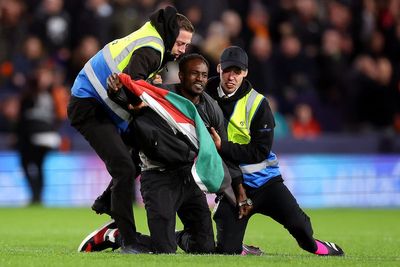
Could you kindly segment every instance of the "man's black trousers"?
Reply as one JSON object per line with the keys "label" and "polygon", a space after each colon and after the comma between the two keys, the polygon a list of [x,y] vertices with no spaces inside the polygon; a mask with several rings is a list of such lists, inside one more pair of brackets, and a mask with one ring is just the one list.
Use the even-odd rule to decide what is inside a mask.
{"label": "man's black trousers", "polygon": [[[155,253],[175,253],[177,249],[177,242],[184,251],[191,253],[213,253],[215,247],[211,216],[204,192],[202,192],[194,181],[190,172],[191,166],[184,166],[172,170],[158,171],[143,171],[141,178],[141,191],[147,214],[148,225],[152,242],[152,248]],[[184,230],[175,234],[176,217],[176,213],[184,225]]]}

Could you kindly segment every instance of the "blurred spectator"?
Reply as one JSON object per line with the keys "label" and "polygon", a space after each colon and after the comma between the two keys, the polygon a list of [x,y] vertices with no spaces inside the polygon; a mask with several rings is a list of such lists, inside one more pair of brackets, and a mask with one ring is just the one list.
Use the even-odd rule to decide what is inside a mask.
{"label": "blurred spectator", "polygon": [[315,86],[316,80],[316,71],[315,62],[306,56],[302,50],[300,40],[295,35],[284,35],[281,41],[280,47],[275,64],[276,72],[275,72],[279,90],[278,100],[283,113],[293,112],[293,107],[300,98],[304,101],[311,102],[316,106],[318,102]]}
{"label": "blurred spectator", "polygon": [[13,58],[13,72],[11,82],[11,88],[19,93],[22,89],[26,87],[27,77],[33,73],[38,68],[39,64],[45,60],[47,55],[42,42],[38,37],[31,35],[24,40],[23,45],[22,51],[17,55]]}
{"label": "blurred spectator", "polygon": [[196,32],[200,33],[202,36],[205,36],[211,27],[212,22],[219,20],[222,13],[229,8],[229,2],[232,0],[217,0],[219,1],[211,0],[193,0],[189,1],[185,0],[177,0],[173,1],[177,9],[182,11],[185,16],[192,7],[199,7],[201,11],[199,14],[201,14],[201,21],[195,24]]}
{"label": "blurred spectator", "polygon": [[70,84],[72,84],[74,79],[87,61],[101,49],[101,46],[99,41],[96,37],[92,36],[84,36],[80,41],[79,45],[75,49],[72,54],[71,64],[70,66],[67,80],[68,80]]}
{"label": "blurred spectator", "polygon": [[[111,30],[112,36],[112,40],[125,36],[132,32],[134,30],[139,28],[142,24],[143,20],[147,19],[147,13],[151,11],[144,11],[139,4],[146,1],[135,1],[136,3],[130,0],[114,0],[114,11],[112,15],[112,20],[111,24],[112,28]],[[153,9],[153,5],[152,2],[150,8],[152,12]],[[150,0],[146,2],[151,2]]]}
{"label": "blurred spectator", "polygon": [[337,30],[341,33],[346,34],[344,33],[350,34],[351,32],[352,20],[352,16],[349,4],[351,2],[349,1],[333,0],[327,2],[328,8],[328,21],[329,25]]}
{"label": "blurred spectator", "polygon": [[30,29],[30,33],[37,35],[43,41],[50,56],[59,61],[64,63],[69,59],[70,53],[71,32],[70,23],[70,16],[63,8],[64,0],[42,0],[35,13],[33,19]]}
{"label": "blurred spectator", "polygon": [[66,103],[60,101],[56,101],[54,97],[59,89],[54,88],[53,72],[51,66],[44,65],[39,67],[28,83],[27,90],[21,98],[19,117],[17,128],[17,137],[18,139],[17,148],[20,154],[21,164],[28,182],[31,189],[31,204],[40,204],[42,199],[42,195],[44,179],[43,165],[47,154],[52,149],[58,148],[61,142],[61,138],[57,131],[57,122],[67,119],[65,118]]}
{"label": "blurred spectator", "polygon": [[294,138],[301,139],[308,139],[317,137],[321,134],[321,130],[319,122],[314,118],[311,106],[305,103],[300,103],[296,105],[295,110],[294,118],[291,124],[291,131]]}
{"label": "blurred spectator", "polygon": [[214,21],[210,26],[207,35],[202,44],[201,47],[202,52],[206,54],[210,64],[210,69],[209,76],[216,75],[216,67],[219,61],[219,58],[225,48],[230,45],[229,35],[222,22],[218,21]]}
{"label": "blurred spectator", "polygon": [[270,95],[265,96],[268,100],[269,105],[273,114],[275,122],[274,135],[274,139],[281,139],[287,137],[290,133],[290,131],[289,126],[285,117],[280,113],[278,108],[278,104],[274,97]]}
{"label": "blurred spectator", "polygon": [[375,31],[377,27],[376,23],[377,13],[378,12],[377,7],[375,0],[363,0],[363,8],[361,14],[361,24],[360,35],[359,37],[361,42],[364,47],[367,47],[372,37],[373,32]]}
{"label": "blurred spectator", "polygon": [[344,54],[351,57],[354,51],[354,42],[358,41],[353,37],[359,34],[355,34],[356,30],[351,11],[351,1],[336,0],[332,0],[327,2],[328,10],[328,20],[327,22],[328,26],[334,29],[339,32],[342,37],[341,40],[341,48]]}
{"label": "blurred spectator", "polygon": [[364,116],[361,112],[364,100],[360,98],[364,90],[368,90],[367,88],[373,84],[376,76],[376,72],[374,60],[370,56],[366,55],[359,55],[355,60],[352,67],[349,77],[348,83],[346,87],[346,99],[343,101],[346,101],[346,113],[349,114],[347,127],[353,131],[358,131],[361,126],[361,122]]}
{"label": "blurred spectator", "polygon": [[203,17],[203,10],[200,5],[196,4],[193,4],[188,6],[183,10],[183,14],[191,21],[194,26],[196,30],[196,34],[198,35],[205,36],[207,28],[208,22],[205,21]]}
{"label": "blurred spectator", "polygon": [[26,8],[23,0],[1,0],[0,4],[0,62],[14,55],[22,41],[26,33],[27,29],[27,22],[24,18]]}
{"label": "blurred spectator", "polygon": [[13,131],[18,117],[19,103],[18,96],[14,94],[10,95],[3,95],[0,99],[0,132],[9,133]]}
{"label": "blurred spectator", "polygon": [[13,69],[11,59],[19,52],[27,31],[28,21],[24,18],[25,12],[25,8],[24,1],[20,0],[2,0],[0,3],[0,89],[6,79],[9,79],[12,73]]}
{"label": "blurred spectator", "polygon": [[346,77],[344,74],[348,69],[348,60],[341,48],[341,41],[342,37],[338,31],[334,29],[329,29],[323,33],[321,50],[318,59],[318,86],[317,84],[318,93],[321,104],[319,113],[317,115],[321,120],[321,126],[324,131],[335,132],[340,132],[343,128],[343,113],[344,105],[346,105],[345,98],[344,88],[346,81]]}
{"label": "blurred spectator", "polygon": [[371,35],[371,38],[367,46],[367,53],[373,56],[373,57],[377,57],[384,56],[385,51],[385,40],[383,34],[379,31],[373,31]]}
{"label": "blurred spectator", "polygon": [[226,30],[229,37],[230,43],[232,45],[238,46],[241,47],[245,47],[245,43],[242,36],[240,35],[242,31],[242,22],[240,17],[235,11],[231,10],[228,10],[223,12],[221,16],[221,20]]}
{"label": "blurred spectator", "polygon": [[381,57],[375,60],[372,57],[363,55],[357,58],[355,62],[354,71],[351,78],[351,87],[349,90],[350,103],[354,104],[354,110],[348,111],[348,114],[353,114],[356,116],[355,120],[358,124],[360,130],[369,130],[385,129],[394,125],[395,121],[395,115],[398,111],[399,97],[398,80],[394,80],[393,69],[391,63],[387,58]]}
{"label": "blurred spectator", "polygon": [[368,84],[360,84],[360,93],[359,97],[360,101],[359,113],[361,122],[366,123],[374,127],[383,129],[392,126],[394,122],[394,118],[396,110],[396,90],[392,80],[393,70],[390,61],[385,58],[379,58],[371,63],[374,73],[369,75],[370,80]]}
{"label": "blurred spectator", "polygon": [[247,18],[247,25],[252,33],[252,35],[258,36],[269,37],[269,31],[268,27],[269,21],[269,15],[268,11],[265,6],[260,3],[262,2],[257,1],[253,1],[251,5],[250,6],[249,12]]}
{"label": "blurred spectator", "polygon": [[316,57],[318,53],[322,34],[323,26],[318,17],[318,5],[316,0],[303,0],[301,1],[296,1],[295,6],[296,12],[292,19],[291,23],[293,24],[295,33],[299,38],[303,45],[305,53],[309,57]]}
{"label": "blurred spectator", "polygon": [[[113,18],[112,16],[114,11],[113,6],[109,2],[109,0],[87,0],[82,10],[77,15],[78,27],[74,32],[76,38],[80,40],[86,36],[90,35],[95,37],[99,40],[101,47],[108,43],[112,39],[113,35],[111,31]],[[134,29],[130,30],[133,31]]]}
{"label": "blurred spectator", "polygon": [[256,36],[251,40],[250,48],[248,53],[249,57],[249,75],[248,73],[249,80],[253,81],[252,84],[257,90],[259,92],[263,94],[269,94],[278,95],[278,91],[277,84],[274,71],[275,67],[273,62],[272,55],[273,49],[272,44],[269,38],[265,36]]}

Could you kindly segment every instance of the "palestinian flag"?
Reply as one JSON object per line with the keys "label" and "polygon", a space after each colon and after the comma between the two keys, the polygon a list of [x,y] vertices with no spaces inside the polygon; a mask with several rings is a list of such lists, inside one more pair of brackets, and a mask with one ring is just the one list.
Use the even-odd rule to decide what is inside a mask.
{"label": "palestinian flag", "polygon": [[160,116],[174,129],[184,134],[199,151],[192,168],[192,174],[195,181],[202,191],[211,193],[224,192],[231,198],[234,197],[231,187],[231,178],[227,167],[223,162],[216,149],[213,141],[201,118],[192,102],[177,94],[161,88],[156,87],[142,80],[136,81],[131,80],[130,76],[122,73],[118,75],[125,87],[136,95]]}

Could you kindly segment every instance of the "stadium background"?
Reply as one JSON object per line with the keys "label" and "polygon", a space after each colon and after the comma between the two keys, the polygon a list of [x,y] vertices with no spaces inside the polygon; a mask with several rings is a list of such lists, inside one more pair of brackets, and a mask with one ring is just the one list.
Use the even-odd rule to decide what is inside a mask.
{"label": "stadium background", "polygon": [[[286,183],[303,207],[400,207],[400,1],[394,0],[377,1],[371,0],[302,0],[260,1],[220,0],[185,1],[71,0],[0,0],[0,206],[23,206],[29,203],[29,191],[15,151],[15,132],[21,95],[30,89],[27,80],[40,69],[44,69],[53,75],[48,87],[63,89],[67,97],[74,78],[88,58],[109,41],[127,34],[139,27],[155,9],[170,4],[174,5],[195,24],[196,33],[191,50],[205,55],[211,63],[210,76],[215,75],[215,66],[222,50],[229,45],[238,45],[245,48],[250,57],[249,78],[255,88],[269,97],[276,109],[277,131],[273,149],[278,155]],[[45,176],[44,205],[49,206],[87,206],[103,190],[109,179],[102,163],[65,119],[59,128],[62,139],[61,151],[53,151],[45,162]],[[176,82],[176,65],[170,64],[163,81]]]}

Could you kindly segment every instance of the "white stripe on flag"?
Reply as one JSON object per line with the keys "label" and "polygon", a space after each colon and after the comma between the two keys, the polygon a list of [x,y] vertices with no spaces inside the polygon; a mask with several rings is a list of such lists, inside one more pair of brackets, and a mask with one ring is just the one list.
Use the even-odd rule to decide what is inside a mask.
{"label": "white stripe on flag", "polygon": [[181,132],[186,135],[196,148],[198,148],[199,144],[199,142],[197,138],[196,131],[194,126],[188,123],[177,123],[164,107],[156,100],[148,94],[144,91],[140,97],[142,100],[144,102],[166,121],[174,131],[177,130]]}
{"label": "white stripe on flag", "polygon": [[194,144],[197,149],[198,147],[199,141],[197,137],[196,130],[195,126],[189,123],[178,123],[178,126],[181,132],[188,136],[189,140]]}
{"label": "white stripe on flag", "polygon": [[196,183],[202,191],[207,193],[208,191],[208,190],[200,178],[197,173],[196,167],[196,163],[197,159],[196,157],[194,164],[192,165],[191,172],[194,179]]}

